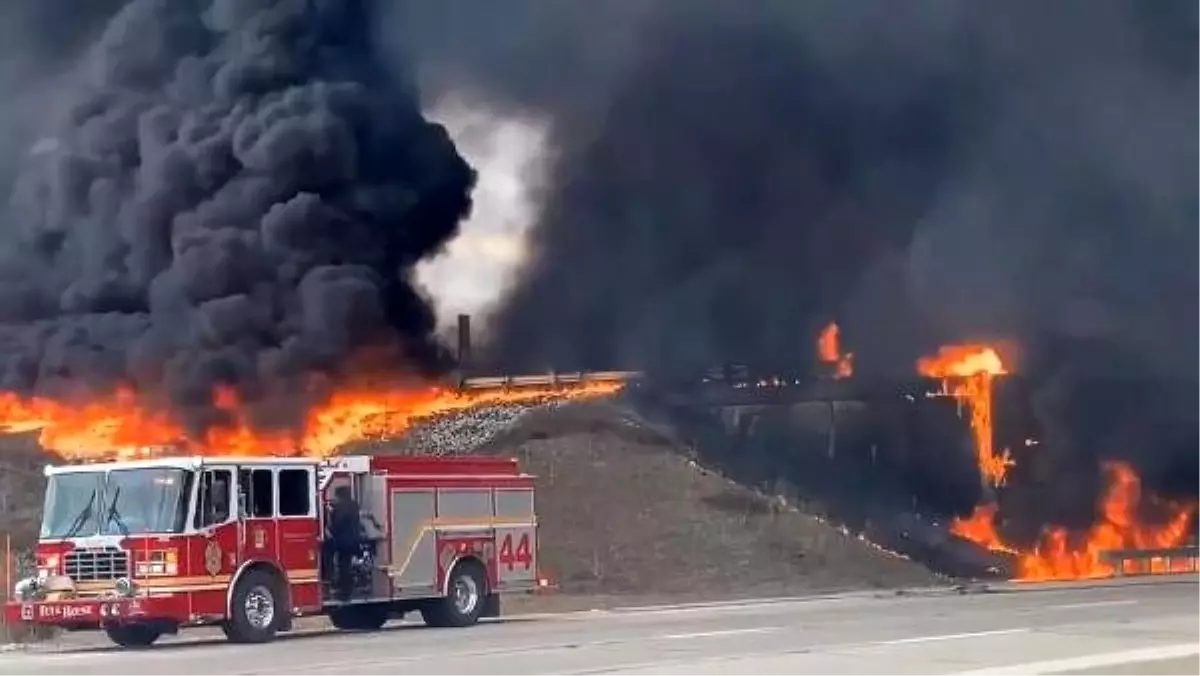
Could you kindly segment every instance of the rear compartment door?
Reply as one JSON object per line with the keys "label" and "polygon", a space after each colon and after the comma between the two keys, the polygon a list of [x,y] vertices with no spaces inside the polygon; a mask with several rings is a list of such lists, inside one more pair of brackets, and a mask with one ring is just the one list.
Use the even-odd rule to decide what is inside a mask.
{"label": "rear compartment door", "polygon": [[435,594],[437,578],[437,553],[436,534],[433,525],[436,513],[435,492],[432,488],[412,488],[391,490],[390,522],[389,526],[391,549],[389,556],[391,564],[390,570],[397,592],[404,596],[430,596]]}
{"label": "rear compartment door", "polygon": [[303,466],[277,468],[276,494],[277,532],[277,550],[280,561],[292,582],[316,582],[318,573],[320,527],[318,523],[315,468]]}
{"label": "rear compartment door", "polygon": [[526,589],[536,586],[538,577],[537,554],[537,531],[534,507],[534,490],[523,489],[497,489],[495,493],[496,574],[498,591]]}

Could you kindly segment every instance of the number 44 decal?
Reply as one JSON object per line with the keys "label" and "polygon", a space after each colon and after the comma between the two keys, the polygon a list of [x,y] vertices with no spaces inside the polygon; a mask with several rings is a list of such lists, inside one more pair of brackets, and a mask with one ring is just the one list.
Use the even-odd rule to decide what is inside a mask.
{"label": "number 44 decal", "polygon": [[511,571],[517,566],[521,566],[526,570],[530,569],[532,562],[532,557],[530,547],[530,537],[528,533],[521,534],[514,549],[513,534],[508,532],[503,538],[498,555],[499,564]]}

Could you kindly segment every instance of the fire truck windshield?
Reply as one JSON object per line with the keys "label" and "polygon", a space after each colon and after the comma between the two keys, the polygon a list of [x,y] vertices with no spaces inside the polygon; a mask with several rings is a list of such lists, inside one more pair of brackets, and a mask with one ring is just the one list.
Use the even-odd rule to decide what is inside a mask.
{"label": "fire truck windshield", "polygon": [[192,472],[175,468],[141,468],[137,469],[118,469],[107,472],[75,472],[55,474],[48,478],[40,537],[47,539],[91,535],[128,535],[181,532],[185,526],[191,486]]}

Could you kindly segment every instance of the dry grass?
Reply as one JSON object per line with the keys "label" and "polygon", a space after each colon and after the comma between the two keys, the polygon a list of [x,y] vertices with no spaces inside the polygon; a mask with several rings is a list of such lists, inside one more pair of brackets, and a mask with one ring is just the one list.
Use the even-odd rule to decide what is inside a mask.
{"label": "dry grass", "polygon": [[[29,571],[18,564],[21,554],[28,551],[36,541],[45,482],[42,472],[44,465],[52,460],[52,456],[44,452],[37,443],[36,433],[0,435],[0,583],[5,584],[4,599],[8,598],[17,580]],[[20,625],[9,627],[0,616],[0,644],[41,640],[53,634],[53,630],[47,627],[37,628]]]}
{"label": "dry grass", "polygon": [[0,538],[11,538],[13,548],[19,550],[28,548],[35,542],[45,485],[42,468],[54,458],[39,447],[35,433],[0,435]]}

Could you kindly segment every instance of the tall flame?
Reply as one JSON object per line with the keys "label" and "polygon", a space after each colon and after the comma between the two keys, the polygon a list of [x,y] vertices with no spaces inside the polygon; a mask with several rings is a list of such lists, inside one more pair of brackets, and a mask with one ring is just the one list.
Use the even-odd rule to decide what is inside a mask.
{"label": "tall flame", "polygon": [[842,353],[840,343],[840,328],[834,321],[824,327],[819,335],[817,345],[818,358],[824,363],[832,365],[835,378],[844,378],[853,374],[853,353]]}
{"label": "tall flame", "polygon": [[984,480],[994,486],[1003,486],[1008,470],[1014,464],[1007,448],[995,453],[993,445],[992,408],[992,383],[994,376],[1007,373],[999,353],[994,348],[984,345],[953,345],[941,347],[936,355],[922,358],[917,363],[917,371],[925,376],[943,379],[943,393],[952,395],[968,407],[978,464]]}
{"label": "tall flame", "polygon": [[340,390],[308,413],[300,430],[272,433],[253,428],[244,415],[236,395],[231,389],[216,392],[217,407],[229,414],[233,423],[211,428],[203,438],[193,438],[167,414],[141,407],[132,391],[120,388],[108,397],[95,398],[78,405],[45,398],[23,398],[11,393],[0,393],[0,431],[12,432],[38,430],[40,445],[72,460],[97,460],[136,457],[161,453],[156,447],[171,447],[168,453],[254,455],[286,455],[298,453],[326,456],[343,444],[356,439],[395,436],[406,430],[413,421],[437,413],[465,409],[481,404],[595,396],[618,390],[620,383],[598,382],[562,387],[531,387],[460,392],[436,387],[391,391],[369,388]]}

